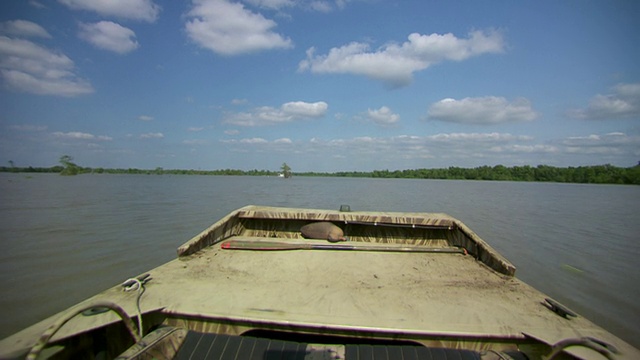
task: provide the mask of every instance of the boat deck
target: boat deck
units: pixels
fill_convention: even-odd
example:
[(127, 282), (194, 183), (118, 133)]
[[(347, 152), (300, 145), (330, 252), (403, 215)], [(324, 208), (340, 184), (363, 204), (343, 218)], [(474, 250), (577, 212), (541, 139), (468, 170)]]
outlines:
[[(301, 324), (322, 327), (387, 329), (437, 334), (479, 334), (501, 336), (520, 336), (524, 328), (535, 334), (538, 324), (548, 332), (549, 321), (581, 323), (579, 319), (566, 320), (544, 307), (542, 294), (515, 278), (496, 273), (472, 257), (459, 254), (440, 254), (311, 250), (265, 251), (225, 250), (217, 244), (191, 256), (177, 259), (151, 272), (152, 279), (142, 302), (169, 304), (164, 311), (240, 319), (285, 322), (294, 319)], [(534, 321), (538, 317), (544, 320), (539, 324)]]
[[(223, 332), (234, 336), (261, 324), (280, 324), (283, 330), (291, 329), (349, 334), (356, 332), (377, 336), (388, 334), (393, 338), (422, 340), (437, 339), (439, 344), (455, 348), (456, 342), (446, 343), (449, 337), (485, 339), (490, 338), (524, 340), (524, 334), (552, 343), (567, 338), (590, 336), (609, 342), (633, 353), (637, 351), (581, 317), (566, 319), (556, 314), (543, 305), (544, 295), (516, 278), (497, 273), (468, 255), (460, 254), (311, 250), (259, 251), (221, 249), (219, 243), (188, 256), (181, 257), (150, 271), (151, 276), (140, 302), (143, 314), (163, 308), (162, 313), (179, 315), (168, 325), (181, 326), (190, 318), (220, 319), (227, 324)], [(135, 293), (124, 293), (121, 286), (116, 286), (86, 301), (108, 300), (118, 303), (130, 314), (135, 314)], [(116, 316), (75, 317), (56, 337), (61, 337), (80, 328), (86, 328), (91, 321), (95, 328), (104, 322), (117, 320)], [(234, 237), (241, 240), (273, 240), (269, 238)], [(211, 329), (194, 329), (194, 323), (189, 323), (191, 329), (206, 332)], [(42, 322), (42, 327), (50, 323), (50, 319)]]

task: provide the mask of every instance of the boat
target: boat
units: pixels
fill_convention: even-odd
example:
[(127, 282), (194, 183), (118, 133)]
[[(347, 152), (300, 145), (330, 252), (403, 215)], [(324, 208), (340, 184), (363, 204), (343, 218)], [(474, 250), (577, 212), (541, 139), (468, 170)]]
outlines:
[[(352, 211), (348, 205), (335, 210), (247, 206), (233, 211), (176, 249), (178, 258), (142, 274), (137, 274), (95, 296), (0, 341), (1, 359), (189, 359), (593, 359), (640, 359), (639, 350), (514, 276), (517, 268), (459, 220), (445, 214)], [(300, 228), (320, 222), (341, 230), (346, 241), (304, 238)]]

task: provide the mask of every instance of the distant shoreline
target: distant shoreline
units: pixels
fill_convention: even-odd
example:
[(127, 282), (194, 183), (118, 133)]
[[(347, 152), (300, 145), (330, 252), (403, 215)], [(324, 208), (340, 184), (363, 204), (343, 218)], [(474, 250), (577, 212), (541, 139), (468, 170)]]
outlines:
[[(531, 182), (587, 183), (596, 184), (627, 184), (640, 185), (640, 165), (626, 168), (608, 165), (569, 167), (554, 167), (545, 165), (505, 167), (501, 165), (470, 168), (453, 167), (434, 169), (382, 170), (376, 170), (368, 172), (353, 171), (349, 172), (293, 172), (292, 176), (337, 177), (386, 178), (462, 180), (516, 181)], [(187, 175), (256, 176), (279, 176), (280, 171), (224, 169), (219, 170), (167, 169), (160, 168), (152, 169), (139, 169), (133, 168), (121, 169), (78, 167), (78, 174), (114, 174)], [(51, 167), (0, 167), (0, 172), (17, 173), (60, 173), (65, 169), (61, 165)]]

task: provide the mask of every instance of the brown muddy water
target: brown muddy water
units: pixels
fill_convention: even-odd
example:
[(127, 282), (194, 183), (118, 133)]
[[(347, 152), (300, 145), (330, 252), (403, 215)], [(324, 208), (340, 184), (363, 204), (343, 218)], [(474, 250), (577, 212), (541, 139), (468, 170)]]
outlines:
[(445, 212), (461, 220), (517, 266), (518, 277), (639, 348), (640, 339), (640, 186), (434, 180), (332, 178), (297, 177), (293, 178), (153, 175), (85, 175), (65, 177), (54, 174), (4, 174), (0, 177), (0, 339), (97, 293), (176, 257), (177, 247), (234, 209), (250, 204), (276, 206), (338, 209), (341, 204), (348, 204), (355, 210)]

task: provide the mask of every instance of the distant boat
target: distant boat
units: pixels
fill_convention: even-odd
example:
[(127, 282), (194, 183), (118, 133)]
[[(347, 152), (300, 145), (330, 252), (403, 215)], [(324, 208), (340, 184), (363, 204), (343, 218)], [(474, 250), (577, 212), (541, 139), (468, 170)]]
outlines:
[[(248, 206), (232, 212), (178, 248), (178, 258), (101, 293), (61, 313), (40, 322), (0, 342), (0, 358), (34, 358), (39, 354), (73, 359), (100, 358), (136, 359), (141, 358), (247, 359), (324, 357), (334, 359), (387, 358), (499, 359), (586, 358), (640, 359), (640, 351), (515, 277), (515, 267), (460, 221), (445, 214), (339, 211)], [(329, 222), (341, 228), (349, 241), (333, 243), (320, 239), (303, 239), (300, 228), (315, 222)]]

